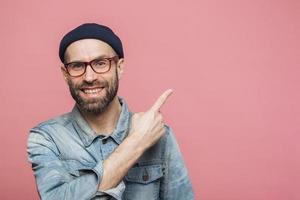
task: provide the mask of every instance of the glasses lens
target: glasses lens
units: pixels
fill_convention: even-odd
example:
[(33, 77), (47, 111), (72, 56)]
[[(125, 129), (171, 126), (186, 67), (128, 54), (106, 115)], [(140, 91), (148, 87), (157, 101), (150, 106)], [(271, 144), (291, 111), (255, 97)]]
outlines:
[(75, 63), (71, 63), (67, 65), (67, 69), (70, 75), (73, 76), (78, 76), (84, 73), (85, 68), (85, 64), (81, 62), (73, 62)]
[(110, 67), (110, 61), (107, 59), (96, 59), (98, 60), (94, 60), (91, 64), (94, 70), (98, 73), (102, 73), (108, 71)]

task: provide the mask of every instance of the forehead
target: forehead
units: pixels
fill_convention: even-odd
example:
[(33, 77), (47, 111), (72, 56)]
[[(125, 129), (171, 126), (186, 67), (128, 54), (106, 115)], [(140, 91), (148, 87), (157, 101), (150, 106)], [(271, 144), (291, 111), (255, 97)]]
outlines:
[(67, 48), (65, 52), (65, 61), (67, 62), (76, 61), (74, 60), (83, 61), (89, 61), (95, 58), (97, 58), (101, 56), (106, 57), (111, 57), (117, 54), (114, 51), (111, 46), (104, 42), (100, 40), (96, 39), (83, 39), (74, 42), (70, 44)]

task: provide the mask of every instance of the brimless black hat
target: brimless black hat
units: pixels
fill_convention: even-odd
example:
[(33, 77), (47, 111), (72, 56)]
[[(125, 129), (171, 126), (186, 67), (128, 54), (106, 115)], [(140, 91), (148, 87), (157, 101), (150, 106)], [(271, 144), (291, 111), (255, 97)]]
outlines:
[(122, 43), (118, 36), (108, 27), (94, 23), (85, 23), (67, 33), (62, 39), (60, 43), (59, 50), (59, 56), (61, 61), (64, 62), (64, 55), (67, 48), (70, 44), (76, 41), (83, 39), (98, 39), (110, 45), (115, 51), (119, 57), (119, 58), (123, 58), (124, 56), (123, 50)]

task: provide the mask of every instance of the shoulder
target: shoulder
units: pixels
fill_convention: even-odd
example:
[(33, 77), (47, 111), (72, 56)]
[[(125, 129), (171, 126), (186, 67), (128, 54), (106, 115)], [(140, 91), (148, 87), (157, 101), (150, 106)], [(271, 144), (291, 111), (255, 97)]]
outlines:
[(46, 134), (50, 134), (54, 132), (58, 129), (65, 127), (72, 122), (72, 120), (71, 113), (66, 113), (61, 115), (50, 119), (40, 123), (30, 129), (29, 133), (31, 135), (35, 133), (44, 135)]
[(163, 137), (161, 139), (166, 146), (168, 142), (169, 143), (175, 140), (176, 142), (175, 136), (171, 127), (167, 125), (163, 126), (165, 127), (165, 133)]

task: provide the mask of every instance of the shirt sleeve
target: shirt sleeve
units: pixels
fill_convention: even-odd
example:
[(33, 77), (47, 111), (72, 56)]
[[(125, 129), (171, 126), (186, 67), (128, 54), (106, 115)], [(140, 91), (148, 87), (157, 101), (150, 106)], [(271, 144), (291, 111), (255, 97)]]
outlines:
[(68, 200), (81, 199), (92, 199), (95, 197), (100, 196), (96, 199), (114, 199), (117, 197), (122, 196), (124, 184), (121, 183), (108, 191), (98, 192), (98, 187), (101, 181), (103, 174), (103, 161), (99, 162), (94, 166), (86, 167), (77, 175), (72, 174), (66, 167), (66, 166), (59, 156), (59, 151), (51, 137), (42, 130), (38, 129), (31, 129), (27, 145), (28, 159), (32, 166), (34, 173), (39, 194), (42, 200), (64, 199)]
[(164, 177), (162, 181), (162, 188), (161, 192), (162, 192), (161, 196), (163, 200), (194, 200), (194, 194), (191, 182), (189, 178), (186, 166), (185, 166), (183, 158), (178, 145), (174, 136), (171, 129), (166, 126), (166, 135), (165, 158), (165, 173)]
[[(102, 200), (101, 197), (109, 197), (113, 197), (113, 199), (120, 200), (122, 200), (122, 194), (124, 193), (125, 189), (125, 185), (124, 181), (122, 181), (114, 188), (103, 191), (98, 191), (96, 195), (96, 196), (101, 198), (98, 198)], [(102, 198), (104, 199), (106, 198)]]

